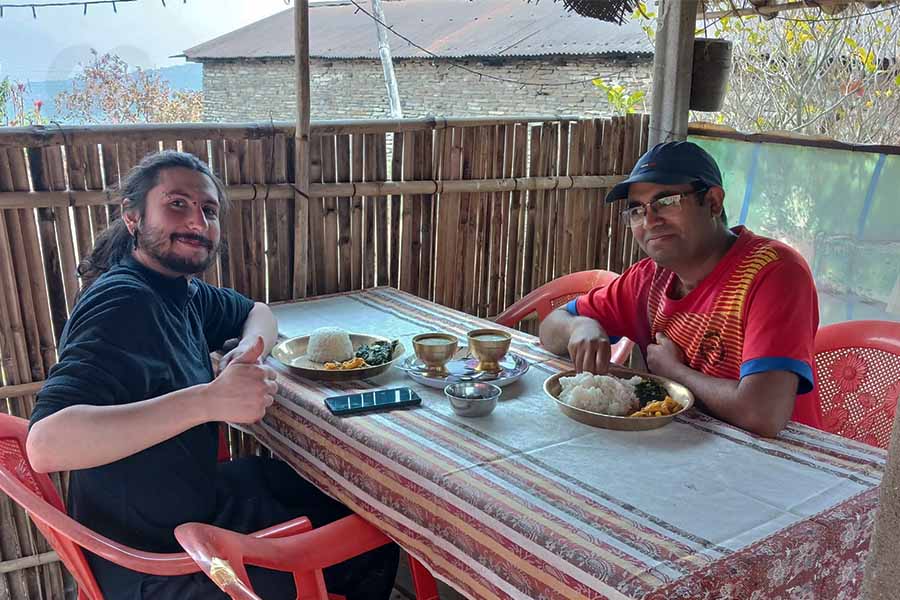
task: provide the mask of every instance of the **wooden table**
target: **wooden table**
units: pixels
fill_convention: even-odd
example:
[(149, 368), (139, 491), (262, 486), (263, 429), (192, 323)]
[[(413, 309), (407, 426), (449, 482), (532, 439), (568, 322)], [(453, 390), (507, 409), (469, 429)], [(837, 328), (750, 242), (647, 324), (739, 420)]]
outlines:
[[(333, 384), (300, 379), (281, 371), (279, 397), (263, 421), (251, 429), (255, 436), (304, 476), (378, 526), (442, 579), (469, 598), (624, 599), (824, 599), (857, 597), (886, 455), (883, 451), (793, 423), (776, 440), (761, 439), (694, 411), (663, 428), (647, 432), (618, 432), (588, 427), (564, 416), (542, 392), (542, 381), (569, 364), (545, 352), (534, 337), (514, 332), (513, 350), (533, 363), (523, 379), (505, 388), (501, 403), (489, 417), (468, 420), (454, 415), (439, 390), (420, 386), (395, 369), (371, 381)], [(386, 287), (273, 307), (283, 336), (303, 335), (322, 325), (402, 339), (408, 349), (412, 335), (431, 330), (459, 335), (488, 323)], [(414, 387), (424, 399), (420, 409), (342, 418), (334, 418), (322, 404), (327, 395), (404, 385)]]

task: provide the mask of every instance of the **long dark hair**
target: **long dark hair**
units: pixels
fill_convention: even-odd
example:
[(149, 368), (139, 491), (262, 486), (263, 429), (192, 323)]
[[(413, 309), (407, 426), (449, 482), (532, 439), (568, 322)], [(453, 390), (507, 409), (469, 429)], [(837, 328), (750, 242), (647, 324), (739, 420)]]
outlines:
[[(145, 209), (148, 192), (159, 183), (160, 172), (171, 168), (186, 168), (202, 173), (210, 178), (217, 190), (221, 216), (227, 209), (227, 201), (224, 185), (212, 172), (208, 165), (192, 154), (168, 150), (148, 155), (130, 171), (117, 190), (117, 196), (122, 202), (122, 211), (137, 211), (143, 217)], [(98, 237), (90, 254), (82, 259), (76, 269), (78, 277), (82, 280), (82, 294), (104, 273), (117, 264), (133, 250), (134, 240), (121, 215)]]

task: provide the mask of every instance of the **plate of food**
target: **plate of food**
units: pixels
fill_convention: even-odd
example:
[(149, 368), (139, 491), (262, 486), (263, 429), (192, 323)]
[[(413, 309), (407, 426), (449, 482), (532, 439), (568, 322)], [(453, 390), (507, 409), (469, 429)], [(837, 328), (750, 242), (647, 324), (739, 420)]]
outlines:
[(273, 358), (300, 376), (311, 379), (330, 381), (345, 381), (370, 378), (383, 373), (404, 356), (405, 348), (401, 342), (383, 337), (356, 333), (349, 333), (339, 328), (328, 327), (318, 329), (310, 335), (295, 337), (282, 341), (274, 347), (271, 353)]
[(567, 371), (549, 377), (544, 384), (544, 392), (555, 400), (560, 410), (572, 419), (593, 426), (616, 430), (637, 431), (653, 429), (666, 425), (677, 415), (691, 408), (695, 398), (687, 388), (669, 379), (611, 364), (609, 375), (597, 375)]

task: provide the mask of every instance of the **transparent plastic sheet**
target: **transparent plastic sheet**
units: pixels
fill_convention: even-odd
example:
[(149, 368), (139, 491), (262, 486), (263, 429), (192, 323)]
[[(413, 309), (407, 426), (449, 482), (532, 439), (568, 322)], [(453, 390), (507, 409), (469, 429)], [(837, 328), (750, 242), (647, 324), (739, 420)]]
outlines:
[(715, 156), (723, 173), (726, 196), (726, 210), (730, 226), (744, 224), (756, 233), (782, 240), (801, 252), (811, 266), (818, 290), (821, 325), (848, 320), (871, 319), (900, 321), (900, 156), (769, 143), (759, 143), (692, 135), (691, 139)]

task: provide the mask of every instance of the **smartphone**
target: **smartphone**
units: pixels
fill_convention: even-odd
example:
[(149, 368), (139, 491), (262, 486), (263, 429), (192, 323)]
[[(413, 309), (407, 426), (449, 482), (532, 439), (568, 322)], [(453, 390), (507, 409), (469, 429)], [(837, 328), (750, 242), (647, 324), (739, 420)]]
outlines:
[(410, 407), (421, 404), (421, 398), (410, 388), (405, 387), (396, 389), (377, 390), (325, 398), (325, 404), (333, 415), (340, 416)]

